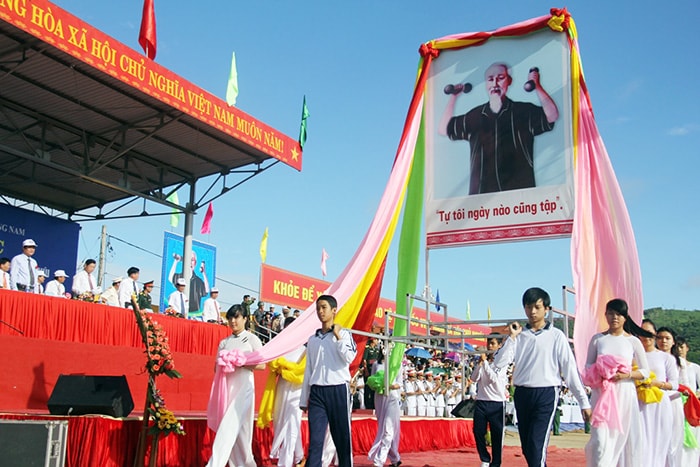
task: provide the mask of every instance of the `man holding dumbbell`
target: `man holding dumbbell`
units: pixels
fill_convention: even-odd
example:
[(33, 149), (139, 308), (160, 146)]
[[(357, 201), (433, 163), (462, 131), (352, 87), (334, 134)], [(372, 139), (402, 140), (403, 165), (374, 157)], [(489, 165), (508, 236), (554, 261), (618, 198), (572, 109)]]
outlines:
[(464, 115), (453, 116), (458, 95), (471, 91), (471, 83), (448, 85), (444, 91), (450, 96), (437, 132), (454, 140), (468, 140), (470, 144), (470, 168), (469, 195), (534, 187), (535, 181), (533, 158), (535, 136), (552, 130), (559, 114), (556, 104), (540, 84), (539, 68), (531, 68), (524, 87), (527, 92), (535, 91), (542, 106), (530, 103), (513, 101), (505, 95), (513, 81), (506, 63), (494, 63), (485, 70), (485, 80), (488, 102), (472, 109)]

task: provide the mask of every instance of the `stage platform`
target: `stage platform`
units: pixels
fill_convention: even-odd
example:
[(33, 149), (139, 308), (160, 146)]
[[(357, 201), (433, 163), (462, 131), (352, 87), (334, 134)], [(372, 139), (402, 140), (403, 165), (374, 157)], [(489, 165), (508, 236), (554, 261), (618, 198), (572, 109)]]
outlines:
[[(0, 420), (68, 420), (66, 467), (132, 467), (142, 420), (136, 417), (117, 419), (105, 416), (79, 416), (67, 417), (33, 413), (17, 414), (0, 412)], [(401, 453), (475, 447), (471, 419), (447, 419), (404, 417), (401, 423), (401, 436), (400, 449)], [(214, 434), (206, 427), (206, 419), (202, 416), (179, 416), (183, 423), (186, 435), (182, 436), (171, 435), (160, 440), (158, 447), (158, 467), (200, 467), (205, 465), (210, 455)], [(353, 455), (367, 455), (376, 434), (377, 424), (375, 417), (362, 414), (352, 414)], [(268, 457), (273, 434), (272, 428), (260, 429), (256, 428), (254, 432), (253, 451), (258, 466), (272, 466), (276, 463)], [(306, 450), (308, 439), (307, 420), (302, 419), (302, 439)]]
[[(0, 378), (0, 419), (28, 420), (69, 419), (66, 467), (89, 467), (100, 466), (131, 467), (141, 426), (147, 383), (144, 348), (132, 311), (77, 301), (2, 290), (0, 294)], [(158, 466), (196, 467), (205, 465), (210, 453), (214, 435), (206, 426), (205, 414), (214, 372), (214, 361), (218, 343), (231, 332), (227, 327), (158, 315), (157, 319), (167, 334), (177, 370), (184, 375), (180, 380), (159, 376), (156, 383), (168, 406), (184, 424), (185, 436), (171, 435), (161, 440), (158, 449)], [(135, 407), (129, 416), (119, 419), (103, 416), (50, 416), (46, 404), (60, 374), (70, 374), (126, 376)], [(401, 427), (401, 452), (411, 452), (474, 446), (471, 419), (434, 419), (405, 417)], [(366, 455), (376, 435), (377, 421), (370, 411), (359, 411), (353, 414), (352, 426), (354, 454)], [(271, 465), (269, 451), (273, 433), (271, 428), (260, 430), (255, 428), (253, 449), (259, 466)], [(256, 372), (256, 402), (264, 387), (268, 372)], [(306, 447), (308, 437), (305, 419), (302, 423), (302, 439)]]

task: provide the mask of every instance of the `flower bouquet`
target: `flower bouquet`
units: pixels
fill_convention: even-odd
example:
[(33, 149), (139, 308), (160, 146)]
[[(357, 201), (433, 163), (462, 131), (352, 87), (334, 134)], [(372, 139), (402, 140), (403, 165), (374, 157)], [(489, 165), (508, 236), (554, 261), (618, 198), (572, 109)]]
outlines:
[(185, 435), (184, 427), (178, 420), (171, 411), (166, 408), (164, 400), (160, 394), (160, 391), (154, 387), (149, 395), (149, 405), (148, 412), (154, 424), (149, 429), (149, 434), (158, 436), (159, 435), (167, 436), (173, 433), (177, 435)]
[(139, 312), (145, 326), (146, 346), (145, 352), (147, 356), (146, 368), (151, 376), (155, 376), (164, 374), (172, 378), (180, 378), (181, 374), (175, 370), (172, 354), (168, 343), (168, 339), (162, 328), (157, 322), (153, 321), (148, 313), (143, 312)]
[(174, 309), (170, 307), (169, 307), (164, 310), (164, 314), (168, 316), (178, 317), (180, 318), (184, 318), (184, 316), (180, 313), (178, 312)]

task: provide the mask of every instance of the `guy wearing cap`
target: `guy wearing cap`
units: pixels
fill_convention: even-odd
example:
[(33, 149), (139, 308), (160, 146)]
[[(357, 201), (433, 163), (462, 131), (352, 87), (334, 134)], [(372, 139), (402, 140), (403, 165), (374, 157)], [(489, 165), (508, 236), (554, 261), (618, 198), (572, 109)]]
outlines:
[(418, 371), (417, 374), (418, 379), (416, 380), (417, 390), (417, 415), (420, 417), (425, 417), (427, 413), (428, 399), (428, 386), (427, 382), (424, 377), (424, 371)]
[(283, 317), (282, 315), (281, 320), (280, 329), (284, 329), (284, 322), (287, 320), (285, 319), (291, 316), (291, 309), (289, 306), (285, 306), (282, 310)]
[(152, 304), (152, 299), (150, 294), (153, 289), (154, 285), (154, 279), (144, 283), (143, 289), (139, 294), (137, 301), (140, 310), (145, 311), (149, 313), (153, 313)]
[(36, 243), (31, 239), (25, 239), (22, 244), (22, 253), (15, 256), (11, 261), (10, 274), (10, 289), (34, 293), (36, 284), (37, 263), (33, 256), (36, 250)]
[(93, 259), (87, 259), (82, 270), (78, 271), (73, 277), (72, 290), (74, 296), (78, 296), (84, 293), (89, 292), (93, 293), (96, 288), (96, 281), (93, 275), (93, 272), (96, 267), (96, 261)]
[(179, 314), (186, 318), (188, 314), (188, 310), (189, 300), (185, 293), (186, 282), (184, 278), (178, 278), (176, 281), (176, 286), (177, 290), (171, 293), (167, 301), (169, 309), (170, 308)]
[(11, 260), (5, 256), (0, 259), (0, 289), (10, 289), (11, 278), (9, 272), (11, 264)]
[(436, 384), (432, 370), (425, 371), (425, 376), (426, 380), (424, 381), (425, 387), (426, 403), (426, 417), (436, 417), (436, 395), (435, 397)]
[(132, 308), (132, 295), (138, 298), (139, 289), (138, 280), (140, 272), (139, 268), (131, 266), (127, 271), (128, 278), (123, 279), (119, 288), (119, 304), (127, 308)]
[(265, 303), (259, 300), (257, 304), (257, 308), (252, 314), (252, 322), (251, 331), (255, 334), (260, 338), (263, 338), (262, 334), (263, 330), (262, 329), (265, 312), (264, 307)]
[[(193, 249), (191, 252), (190, 264), (189, 299), (186, 303), (189, 307), (182, 313), (186, 318), (189, 312), (195, 312), (200, 310), (201, 299), (209, 293), (209, 283), (206, 272), (206, 266), (205, 261), (201, 261), (198, 269), (202, 275), (201, 279), (197, 274), (196, 268), (197, 264), (197, 257), (196, 253)], [(176, 272), (179, 263), (184, 259), (179, 254), (173, 254), (174, 260), (171, 267), (169, 275), (170, 280), (176, 287), (179, 279), (184, 279), (185, 265), (180, 273)]]
[(407, 378), (404, 382), (404, 390), (406, 405), (405, 404), (406, 415), (411, 416), (417, 416), (417, 396), (416, 373), (415, 369), (409, 369), (407, 373)]
[(117, 277), (112, 280), (112, 284), (101, 296), (102, 302), (106, 304), (111, 306), (120, 307), (119, 296), (119, 290), (122, 279), (121, 277)]
[(65, 292), (65, 288), (64, 283), (67, 276), (64, 270), (55, 270), (54, 279), (47, 284), (46, 288), (45, 295), (66, 298)]
[(223, 323), (221, 316), (221, 307), (217, 299), (219, 294), (218, 288), (212, 287), (210, 291), (210, 297), (205, 300), (203, 305), (202, 320), (209, 323)]
[(43, 269), (38, 269), (37, 274), (37, 284), (36, 282), (34, 293), (40, 294), (44, 294), (45, 290), (44, 289), (43, 282), (44, 284), (46, 278), (46, 274)]

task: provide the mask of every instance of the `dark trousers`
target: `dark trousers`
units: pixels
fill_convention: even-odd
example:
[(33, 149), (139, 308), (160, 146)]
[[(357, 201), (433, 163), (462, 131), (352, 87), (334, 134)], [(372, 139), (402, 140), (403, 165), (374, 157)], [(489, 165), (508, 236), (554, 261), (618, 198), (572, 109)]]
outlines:
[[(476, 400), (473, 418), (473, 432), (475, 439), (478, 453), (481, 461), (490, 463), (490, 467), (500, 467), (502, 460), (502, 453), (504, 429), (505, 406), (505, 402)], [(491, 435), (492, 455), (488, 452), (486, 440), (487, 426), (490, 428)]]
[(529, 467), (541, 467), (546, 466), (546, 451), (553, 419), (558, 403), (559, 388), (553, 387), (547, 387), (533, 388), (516, 386), (514, 396), (514, 401), (518, 422), (518, 430), (521, 443), (521, 449)]
[(346, 384), (333, 386), (311, 386), (308, 407), (308, 416), (309, 438), (307, 467), (321, 467), (324, 441), (327, 428), (330, 428), (330, 434), (335, 445), (338, 458), (338, 467), (352, 467), (352, 452), (350, 428), (350, 405), (349, 389)]

